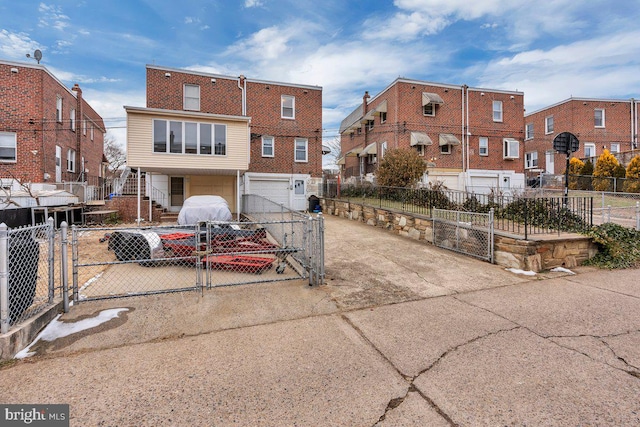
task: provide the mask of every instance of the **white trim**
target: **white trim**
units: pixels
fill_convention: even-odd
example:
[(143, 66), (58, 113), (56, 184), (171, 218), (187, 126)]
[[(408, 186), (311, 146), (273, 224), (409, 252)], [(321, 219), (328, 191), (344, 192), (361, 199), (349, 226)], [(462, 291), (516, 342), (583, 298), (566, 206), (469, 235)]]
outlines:
[[(295, 120), (295, 96), (291, 95), (283, 95), (285, 94), (281, 95), (281, 119)], [(291, 116), (287, 116), (283, 113), (285, 113), (285, 102), (287, 100), (291, 100), (291, 107), (286, 107), (287, 108), (291, 108), (292, 111)]]
[[(295, 138), (294, 141), (294, 161), (298, 163), (307, 163), (308, 161), (308, 139), (304, 138)], [(297, 157), (297, 143), (299, 142), (304, 142), (305, 152), (305, 159), (303, 160), (298, 160)]]
[[(554, 131), (555, 124), (554, 121), (554, 116), (552, 115), (548, 115), (550, 116), (546, 116), (544, 120), (545, 130), (545, 135), (552, 134)], [(551, 119), (552, 127), (554, 128), (550, 129), (549, 130), (549, 125), (548, 120)]]
[[(272, 136), (267, 135), (263, 135), (262, 137), (261, 156), (267, 158), (273, 158), (275, 155), (275, 138)], [(269, 139), (271, 143), (271, 154), (265, 154), (265, 139)]]
[[(594, 111), (594, 127), (597, 128), (604, 128), (606, 127), (605, 116), (605, 109), (603, 108), (595, 108)], [(595, 115), (596, 111), (601, 111), (602, 113), (601, 121), (602, 123), (601, 125), (597, 125), (595, 122)]]

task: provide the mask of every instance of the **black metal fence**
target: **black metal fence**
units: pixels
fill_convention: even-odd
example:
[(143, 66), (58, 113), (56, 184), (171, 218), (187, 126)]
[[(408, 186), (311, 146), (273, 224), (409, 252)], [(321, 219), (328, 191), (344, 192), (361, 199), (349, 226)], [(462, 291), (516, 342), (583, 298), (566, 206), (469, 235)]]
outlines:
[(323, 188), (325, 198), (332, 198), (379, 208), (420, 215), (433, 218), (433, 209), (438, 209), (482, 213), (488, 213), (493, 207), (495, 214), (495, 229), (524, 235), (525, 239), (531, 234), (545, 234), (564, 231), (571, 232), (585, 232), (593, 226), (593, 198), (589, 196), (569, 197), (565, 200), (563, 196), (543, 196), (507, 195), (495, 192), (481, 194), (437, 188), (404, 188), (367, 185), (342, 185), (338, 187), (337, 183), (326, 181)]

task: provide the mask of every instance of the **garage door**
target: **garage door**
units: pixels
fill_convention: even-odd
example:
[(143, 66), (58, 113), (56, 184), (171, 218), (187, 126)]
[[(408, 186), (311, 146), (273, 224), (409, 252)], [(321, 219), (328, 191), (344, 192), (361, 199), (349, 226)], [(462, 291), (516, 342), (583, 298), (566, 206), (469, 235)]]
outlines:
[(471, 188), (467, 190), (477, 193), (482, 194), (489, 194), (493, 190), (498, 189), (498, 177), (493, 177), (471, 176)]
[(290, 189), (289, 188), (289, 180), (261, 180), (251, 179), (250, 184), (250, 193), (253, 194), (259, 195), (277, 203), (282, 204), (288, 208), (290, 207), (289, 200)]

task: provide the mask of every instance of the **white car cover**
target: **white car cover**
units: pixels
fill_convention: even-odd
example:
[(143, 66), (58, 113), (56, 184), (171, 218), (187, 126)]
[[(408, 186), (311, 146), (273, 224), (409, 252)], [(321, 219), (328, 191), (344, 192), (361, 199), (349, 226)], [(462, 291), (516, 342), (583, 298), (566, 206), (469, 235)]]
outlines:
[(219, 196), (208, 195), (190, 196), (185, 200), (178, 216), (178, 225), (190, 225), (195, 224), (201, 221), (232, 221), (232, 215), (225, 199)]

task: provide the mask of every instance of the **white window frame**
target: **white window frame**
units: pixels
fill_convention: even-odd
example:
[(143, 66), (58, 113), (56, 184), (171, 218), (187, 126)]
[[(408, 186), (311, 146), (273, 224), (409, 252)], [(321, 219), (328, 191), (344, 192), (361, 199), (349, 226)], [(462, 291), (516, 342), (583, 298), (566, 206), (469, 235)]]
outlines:
[(91, 124), (90, 129), (90, 140), (93, 141), (94, 139), (94, 126), (95, 125)]
[(503, 105), (502, 101), (496, 100), (495, 99), (492, 103), (493, 121), (496, 122), (503, 122)]
[(386, 141), (381, 144), (380, 158), (382, 159), (384, 156), (387, 150), (387, 143)]
[[(584, 145), (584, 157), (587, 158), (594, 158), (597, 156), (596, 151), (596, 143), (586, 142)], [(592, 155), (587, 154), (592, 151)]]
[(74, 133), (76, 130), (76, 126), (75, 128), (76, 120), (76, 111), (75, 109), (71, 109), (70, 112), (70, 128)]
[(440, 145), (440, 153), (443, 154), (451, 154), (452, 152), (452, 147), (450, 144)]
[[(184, 110), (193, 111), (200, 111), (200, 102), (201, 98), (200, 93), (200, 85), (192, 84), (183, 84), (183, 106)], [(192, 94), (188, 94), (188, 89), (197, 89), (197, 97)]]
[(418, 144), (414, 146), (419, 156), (424, 156), (425, 154), (425, 150), (424, 145), (420, 144)]
[(67, 171), (70, 172), (75, 172), (76, 160), (76, 151), (70, 148), (67, 151)]
[[(605, 109), (601, 108), (597, 108), (595, 109), (594, 110), (594, 127), (597, 128), (605, 128)], [(600, 123), (599, 125), (598, 123), (597, 112), (601, 112)]]
[(488, 150), (489, 148), (488, 141), (489, 143), (488, 137), (479, 137), (479, 145), (478, 154), (481, 156), (488, 156), (489, 154)]
[(373, 130), (374, 126), (374, 120), (367, 120), (366, 125), (366, 127), (367, 131)]
[(525, 126), (525, 140), (530, 140), (534, 138), (534, 123), (527, 123)]
[(534, 152), (529, 152), (525, 153), (525, 169), (530, 169), (537, 168), (538, 164), (538, 152), (536, 151), (532, 151)]
[[(307, 163), (308, 161), (308, 140), (304, 138), (295, 138), (294, 141), (294, 161), (296, 162), (303, 163)], [(304, 147), (304, 160), (300, 159), (298, 159), (298, 154), (299, 150), (299, 146), (300, 148)], [(304, 145), (299, 145), (299, 144), (303, 144)]]
[[(612, 154), (615, 153), (620, 153), (620, 144), (618, 143), (611, 143), (610, 146), (610, 151)], [(614, 148), (615, 146), (615, 150)]]
[[(272, 136), (262, 136), (262, 157), (274, 158), (275, 154), (275, 138)], [(271, 154), (267, 153), (267, 149), (269, 149), (270, 147)]]
[(383, 124), (386, 122), (387, 118), (387, 112), (380, 112), (380, 123)]
[(17, 163), (17, 133), (13, 132), (0, 132), (0, 148), (9, 149), (13, 149), (13, 159), (0, 159), (0, 163)]
[(83, 135), (85, 135), (86, 137), (87, 131), (87, 119), (85, 119), (87, 118), (83, 119)]
[[(295, 120), (295, 96), (287, 95), (281, 95), (281, 118)], [(289, 108), (291, 111), (291, 115), (285, 114), (285, 110), (288, 112)], [(290, 106), (287, 104), (291, 104)]]
[(512, 138), (503, 138), (503, 159), (519, 159), (519, 141)]
[[(424, 116), (435, 117), (436, 105), (435, 103), (428, 103), (424, 105), (423, 106), (423, 116)], [(431, 111), (430, 113), (426, 111), (429, 109)]]
[(56, 121), (61, 123), (63, 118), (63, 101), (62, 97), (58, 95), (56, 99)]
[[(226, 124), (206, 122), (201, 122), (185, 121), (162, 119), (152, 119), (152, 141), (151, 152), (155, 154), (185, 155), (194, 156), (194, 155), (224, 157), (228, 155), (228, 132)], [(186, 133), (187, 123), (196, 124), (197, 153), (186, 153)], [(177, 124), (181, 123), (181, 133), (179, 136), (181, 143), (181, 152), (171, 152), (171, 142), (170, 137), (171, 127), (171, 123)], [(155, 144), (156, 138), (156, 122), (164, 122), (165, 151), (156, 150)], [(208, 152), (203, 152), (202, 140), (204, 133), (202, 130), (202, 125), (211, 125), (211, 141), (207, 141), (210, 145), (206, 147)], [(216, 145), (216, 139), (224, 130), (224, 141), (219, 141)], [(218, 151), (225, 151), (220, 153)]]
[(545, 117), (545, 134), (552, 134), (554, 131), (554, 116), (553, 115)]

